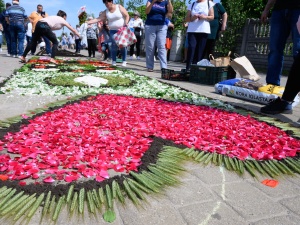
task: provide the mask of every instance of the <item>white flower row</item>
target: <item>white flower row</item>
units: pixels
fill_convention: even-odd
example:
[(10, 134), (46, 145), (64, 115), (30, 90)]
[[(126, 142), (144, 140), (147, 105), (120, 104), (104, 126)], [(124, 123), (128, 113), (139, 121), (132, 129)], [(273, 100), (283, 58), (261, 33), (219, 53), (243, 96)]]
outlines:
[[(64, 73), (48, 71), (44, 71), (38, 72), (34, 71), (26, 72), (19, 72), (9, 80), (5, 84), (0, 90), (5, 93), (9, 93), (23, 95), (31, 95), (54, 96), (64, 95), (71, 96), (85, 95), (102, 93), (105, 94), (118, 94), (149, 98), (158, 98), (176, 101), (186, 102), (198, 105), (208, 105), (217, 106), (229, 109), (233, 109), (233, 107), (218, 100), (212, 100), (198, 94), (186, 91), (174, 86), (169, 85), (147, 77), (138, 75), (131, 71), (107, 71), (99, 70), (95, 73), (80, 73), (66, 72)], [(85, 76), (90, 75), (96, 77), (98, 77), (109, 74), (111, 76), (115, 76), (126, 77), (134, 81), (134, 85), (127, 87), (122, 87), (122, 86), (106, 88), (96, 87), (80, 87), (76, 86), (68, 87), (48, 85), (45, 79), (50, 78), (64, 74), (67, 75)]]

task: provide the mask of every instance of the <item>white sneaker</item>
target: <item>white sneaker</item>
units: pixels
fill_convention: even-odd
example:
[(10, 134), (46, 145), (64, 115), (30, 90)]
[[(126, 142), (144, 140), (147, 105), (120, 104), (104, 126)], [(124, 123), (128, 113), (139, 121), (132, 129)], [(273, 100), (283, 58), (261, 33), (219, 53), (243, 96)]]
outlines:
[(128, 58), (131, 60), (134, 58), (131, 56)]
[(140, 56), (137, 56), (137, 60), (140, 60)]
[(15, 55), (11, 56), (14, 58), (17, 58), (17, 56)]
[(156, 61), (156, 57), (154, 55), (154, 63)]
[(116, 66), (116, 61), (112, 61), (112, 66)]
[(6, 56), (10, 56), (12, 55), (7, 53)]
[(2, 48), (0, 48), (0, 52), (2, 52)]
[(123, 67), (126, 67), (127, 62), (125, 61), (123, 61), (122, 64)]

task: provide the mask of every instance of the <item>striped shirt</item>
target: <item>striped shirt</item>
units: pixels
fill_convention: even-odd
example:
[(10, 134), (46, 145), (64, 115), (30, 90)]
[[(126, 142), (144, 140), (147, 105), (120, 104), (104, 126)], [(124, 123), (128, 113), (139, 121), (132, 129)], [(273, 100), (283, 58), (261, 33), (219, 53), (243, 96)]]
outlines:
[(27, 19), (27, 16), (24, 8), (18, 5), (13, 5), (8, 8), (7, 8), (5, 16), (9, 18), (9, 22), (11, 23), (22, 22), (24, 23), (24, 20)]

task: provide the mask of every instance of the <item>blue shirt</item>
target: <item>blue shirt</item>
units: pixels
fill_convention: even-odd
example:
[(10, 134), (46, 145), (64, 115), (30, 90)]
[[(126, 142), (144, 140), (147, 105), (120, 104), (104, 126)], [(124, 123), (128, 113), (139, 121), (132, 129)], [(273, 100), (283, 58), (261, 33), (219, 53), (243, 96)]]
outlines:
[(4, 10), (0, 15), (0, 22), (2, 25), (4, 29), (4, 30), (8, 29), (8, 25), (9, 26), (5, 18), (6, 10)]
[(6, 9), (5, 17), (8, 17), (9, 19), (10, 24), (13, 24), (19, 22), (23, 22), (24, 24), (24, 21), (27, 17), (26, 13), (24, 8), (18, 5), (13, 5)]
[[(165, 1), (159, 2), (155, 2), (151, 9), (149, 14), (147, 14), (147, 18), (145, 24), (148, 25), (165, 25), (165, 19), (167, 11), (167, 8), (168, 2), (164, 0)], [(152, 3), (152, 0), (148, 0), (148, 2)]]

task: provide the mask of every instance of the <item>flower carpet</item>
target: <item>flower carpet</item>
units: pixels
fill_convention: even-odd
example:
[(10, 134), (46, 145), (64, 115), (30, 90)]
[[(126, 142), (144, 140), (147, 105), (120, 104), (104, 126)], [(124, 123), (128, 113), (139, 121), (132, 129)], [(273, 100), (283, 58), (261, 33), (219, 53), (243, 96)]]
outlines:
[[(129, 199), (138, 206), (147, 194), (155, 193), (167, 186), (181, 184), (178, 176), (183, 169), (182, 162), (186, 160), (193, 160), (205, 165), (212, 164), (224, 167), (241, 175), (246, 171), (255, 177), (260, 173), (264, 176), (275, 177), (283, 174), (290, 175), (300, 172), (300, 163), (299, 159), (300, 143), (298, 130), (249, 112), (235, 109), (231, 106), (220, 101), (212, 100), (194, 93), (136, 74), (132, 71), (111, 67), (107, 64), (94, 61), (61, 58), (58, 65), (49, 65), (48, 58), (40, 58), (31, 60), (1, 86), (1, 93), (17, 93), (23, 95), (66, 95), (70, 97), (65, 103), (57, 103), (55, 107), (36, 111), (16, 119), (14, 125), (7, 121), (1, 121), (0, 141), (0, 215), (16, 221), (23, 217), (30, 219), (35, 213), (39, 206), (43, 207), (42, 217), (56, 221), (62, 208), (67, 207), (72, 212), (82, 213), (86, 204), (90, 213), (95, 213), (105, 207), (104, 219), (109, 222), (115, 221), (114, 200), (125, 204), (125, 199)], [(90, 76), (111, 80), (114, 85), (70, 85), (70, 77), (79, 78)], [(68, 85), (49, 84), (50, 79), (68, 77)], [(132, 81), (126, 84), (114, 81), (124, 79)]]

